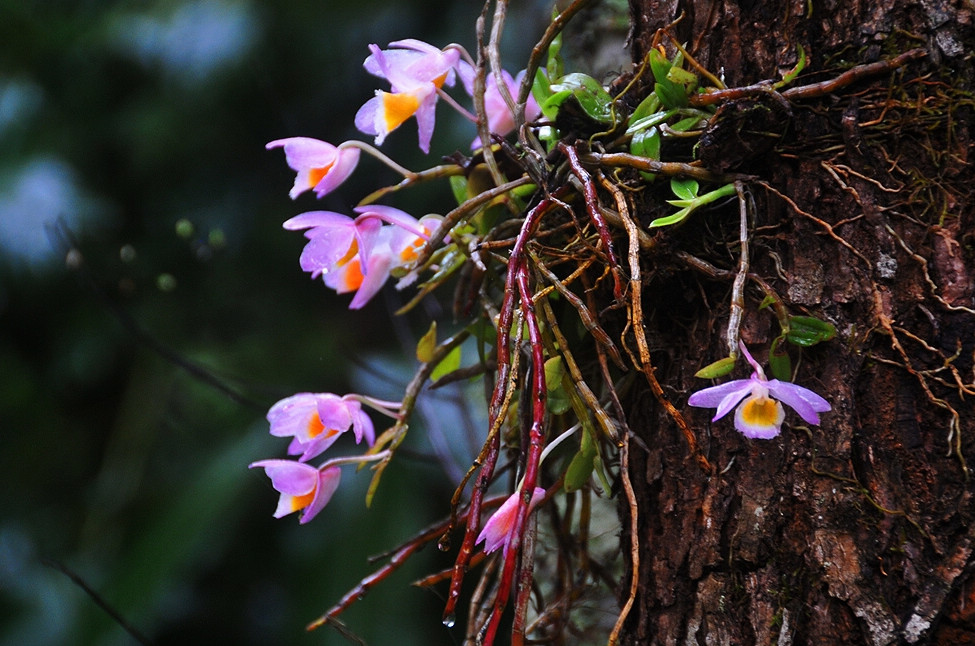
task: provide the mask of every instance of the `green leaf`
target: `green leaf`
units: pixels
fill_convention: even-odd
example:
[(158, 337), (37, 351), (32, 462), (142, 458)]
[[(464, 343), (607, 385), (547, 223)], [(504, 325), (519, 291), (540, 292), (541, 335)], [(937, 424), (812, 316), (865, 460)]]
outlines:
[(661, 50), (654, 48), (649, 51), (648, 56), (652, 73), (656, 82), (660, 83), (666, 81), (669, 72), (672, 66), (672, 64), (666, 57)]
[(571, 73), (561, 78), (558, 82), (551, 85), (552, 95), (541, 107), (544, 115), (551, 120), (557, 116), (558, 109), (570, 96), (576, 99), (584, 113), (595, 121), (608, 124), (613, 122), (613, 99), (596, 79), (588, 75), (580, 73)]
[(783, 336), (778, 336), (772, 343), (769, 355), (769, 364), (773, 377), (783, 381), (787, 381), (791, 380), (792, 370), (791, 359), (786, 351), (782, 347)]
[[(630, 152), (634, 155), (655, 160), (660, 160), (661, 140), (661, 135), (659, 130), (655, 127), (651, 127), (650, 129), (638, 131), (632, 137), (630, 143)], [(641, 171), (641, 175), (649, 181), (654, 181), (656, 174)]]
[(679, 223), (686, 219), (692, 210), (689, 206), (669, 216), (658, 218), (650, 222), (648, 226), (652, 228), (664, 226), (674, 225)]
[(593, 437), (593, 430), (587, 419), (583, 424), (580, 440), (580, 449), (573, 457), (566, 471), (564, 482), (565, 489), (570, 492), (580, 489), (589, 479), (595, 467), (595, 461), (598, 457), (598, 448)]
[(686, 107), (689, 103), (688, 97), (682, 86), (665, 80), (665, 82), (657, 82), (654, 87), (654, 92), (659, 98), (664, 107), (669, 108), (677, 108)]
[(644, 118), (650, 117), (659, 112), (661, 106), (661, 102), (655, 93), (651, 92), (648, 96), (643, 99), (630, 115), (630, 123), (633, 124)]
[(671, 66), (666, 75), (666, 79), (672, 83), (683, 87), (685, 94), (690, 94), (697, 85), (698, 78), (694, 73), (677, 66)]
[(671, 131), (678, 132), (685, 132), (697, 128), (701, 122), (701, 117), (697, 116), (691, 116), (680, 120), (674, 124), (669, 126)]
[(758, 308), (760, 310), (767, 308), (775, 304), (778, 300), (773, 296), (767, 294), (763, 299)]
[(433, 359), (437, 343), (437, 326), (436, 321), (433, 321), (428, 330), (421, 338), (418, 343), (416, 349), (416, 357), (422, 363), (427, 363)]
[(469, 197), (467, 193), (467, 178), (459, 175), (454, 175), (449, 178), (450, 187), (454, 198), (458, 205), (463, 204)]
[(563, 386), (563, 379), (565, 371), (561, 356), (557, 356), (547, 360), (544, 365), (547, 392), (546, 407), (551, 414), (558, 415), (565, 413), (571, 408), (572, 404), (571, 398)]
[(728, 374), (734, 369), (736, 362), (735, 357), (727, 356), (708, 365), (699, 370), (694, 376), (698, 378), (709, 379), (720, 377)]
[(587, 483), (595, 467), (593, 455), (588, 454), (581, 449), (573, 457), (566, 470), (564, 481), (564, 489), (568, 492), (577, 491)]
[(561, 384), (562, 378), (565, 373), (565, 371), (561, 356), (552, 357), (545, 361), (544, 368), (545, 373), (546, 389), (550, 391), (558, 388)]
[(698, 197), (699, 184), (696, 180), (687, 178), (678, 178), (676, 177), (671, 179), (670, 188), (676, 196), (685, 200), (693, 200)]
[[(542, 106), (549, 100), (553, 93), (551, 89), (550, 82), (545, 70), (539, 68), (536, 72), (533, 81), (531, 92), (537, 103)], [(547, 115), (547, 117), (552, 118)]]
[(461, 350), (461, 346), (458, 345), (447, 354), (440, 362), (431, 374), (431, 380), (434, 381), (456, 370), (460, 367), (462, 354)]
[(806, 66), (807, 62), (806, 54), (801, 44), (797, 44), (798, 56), (797, 62), (793, 69), (791, 70), (783, 76), (782, 80), (774, 84), (773, 88), (777, 89), (790, 83), (801, 73)]
[(835, 336), (836, 332), (835, 328), (832, 324), (813, 317), (803, 316), (790, 316), (789, 321), (789, 329), (785, 337), (790, 343), (803, 347), (809, 347), (831, 339)]

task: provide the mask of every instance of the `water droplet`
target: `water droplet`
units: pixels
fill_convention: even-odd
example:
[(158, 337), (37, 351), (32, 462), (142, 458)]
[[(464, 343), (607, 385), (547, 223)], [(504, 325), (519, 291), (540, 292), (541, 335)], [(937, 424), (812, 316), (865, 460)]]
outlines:
[(456, 622), (456, 618), (454, 614), (449, 614), (443, 618), (443, 625), (448, 628), (453, 628)]
[(451, 541), (449, 535), (445, 535), (440, 538), (438, 542), (438, 549), (443, 552), (449, 552), (451, 548)]

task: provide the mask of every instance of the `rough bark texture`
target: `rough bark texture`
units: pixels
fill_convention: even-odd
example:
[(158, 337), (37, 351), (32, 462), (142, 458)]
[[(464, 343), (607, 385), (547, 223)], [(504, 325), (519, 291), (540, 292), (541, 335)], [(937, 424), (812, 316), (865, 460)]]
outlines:
[[(819, 98), (797, 101), (774, 120), (782, 125), (771, 144), (748, 148), (768, 126), (749, 127), (746, 105), (725, 108), (734, 127), (715, 132), (709, 159), (733, 170), (756, 175), (771, 188), (750, 184), (755, 203), (751, 233), (753, 272), (769, 281), (793, 314), (809, 313), (836, 324), (837, 338), (798, 354), (797, 382), (824, 395), (834, 406), (819, 428), (808, 428), (790, 411), (782, 435), (771, 441), (748, 440), (735, 432), (730, 417), (711, 424), (711, 412), (684, 407), (687, 392), (708, 384), (692, 376), (697, 369), (727, 354), (724, 336), (731, 282), (677, 268), (664, 253), (646, 256), (645, 319), (658, 378), (689, 422), (713, 471), (702, 471), (676, 426), (649, 392), (631, 395), (631, 476), (639, 502), (639, 592), (622, 641), (629, 644), (975, 644), (975, 499), (975, 480), (966, 470), (975, 466), (975, 308), (975, 173), (971, 170), (973, 3), (924, 0), (765, 3), (746, 0), (631, 0), (633, 60), (641, 61), (656, 30), (685, 15), (670, 31), (706, 69), (722, 73), (729, 88), (777, 78), (795, 64), (798, 43), (810, 54), (807, 72), (797, 85), (828, 80), (853, 65), (888, 58), (913, 47), (925, 47), (929, 54), (897, 71), (876, 75)], [(737, 203), (713, 211), (678, 230), (658, 233), (663, 248), (681, 247), (733, 272), (737, 261)], [(758, 308), (762, 294), (748, 290), (742, 338), (761, 354), (778, 332), (773, 315)], [(648, 200), (642, 221), (659, 215)], [(623, 531), (623, 553), (628, 555), (630, 536)]]

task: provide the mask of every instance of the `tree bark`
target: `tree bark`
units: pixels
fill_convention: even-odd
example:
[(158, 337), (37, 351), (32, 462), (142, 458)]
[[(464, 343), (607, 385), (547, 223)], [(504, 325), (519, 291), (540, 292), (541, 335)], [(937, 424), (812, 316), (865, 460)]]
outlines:
[[(625, 644), (975, 644), (975, 482), (970, 471), (975, 465), (975, 299), (975, 175), (971, 167), (973, 14), (972, 1), (924, 0), (765, 3), (746, 0), (631, 0), (631, 48), (637, 64), (651, 47), (655, 32), (683, 16), (669, 31), (703, 67), (723, 77), (728, 88), (777, 79), (794, 66), (802, 44), (810, 63), (793, 86), (828, 81), (855, 65), (887, 60), (914, 47), (925, 48), (925, 56), (815, 97), (722, 105), (705, 151), (688, 151), (718, 168), (755, 176), (746, 186), (754, 204), (750, 225), (751, 271), (771, 285), (791, 313), (813, 315), (836, 325), (836, 338), (808, 349), (790, 348), (796, 382), (821, 394), (833, 404), (819, 427), (807, 427), (789, 410), (782, 434), (773, 440), (749, 440), (735, 431), (730, 415), (711, 424), (712, 411), (686, 408), (686, 395), (711, 383), (692, 377), (697, 370), (728, 353), (725, 331), (738, 252), (738, 202), (699, 215), (678, 230), (660, 230), (655, 253), (644, 253), (644, 319), (657, 378), (689, 424), (711, 469), (703, 469), (674, 420), (649, 390), (635, 390), (628, 399), (631, 442), (629, 473), (637, 499), (637, 532), (631, 537), (629, 509), (621, 504), (623, 554), (639, 541), (638, 591), (622, 637)], [(754, 286), (747, 288), (741, 337), (764, 361), (778, 325)], [(707, 275), (676, 261), (675, 248), (693, 254), (723, 271)], [(644, 224), (660, 214), (648, 199), (639, 215)]]

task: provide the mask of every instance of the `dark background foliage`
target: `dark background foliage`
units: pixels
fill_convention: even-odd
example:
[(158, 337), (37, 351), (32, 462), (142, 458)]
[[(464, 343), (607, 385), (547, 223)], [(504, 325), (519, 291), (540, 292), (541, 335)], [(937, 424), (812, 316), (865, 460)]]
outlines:
[[(270, 403), (295, 392), (365, 390), (392, 397), (409, 376), (411, 326), (390, 319), (398, 295), (385, 295), (360, 313), (300, 272), (297, 261), (303, 238), (279, 227), (287, 217), (316, 207), (346, 212), (365, 192), (396, 178), (365, 157), (352, 183), (321, 202), (286, 198), (293, 178), (280, 151), (264, 151), (268, 140), (301, 134), (336, 142), (355, 136), (351, 116), (377, 85), (361, 68), (369, 44), (410, 37), (472, 45), (477, 5), (452, 2), (391, 3), (386, 1), (261, 3), (256, 1), (54, 2), (4, 0), (0, 2), (0, 644), (129, 644), (132, 640), (63, 570), (74, 573), (155, 644), (218, 643), (252, 644), (345, 643), (328, 628), (304, 637), (302, 628), (370, 570), (366, 557), (395, 545), (444, 512), (451, 485), (415, 431), (415, 457), (401, 459), (388, 472), (372, 510), (362, 504), (367, 477), (346, 469), (340, 496), (309, 526), (270, 518), (276, 496), (263, 474), (245, 470), (250, 461), (283, 455), (284, 443), (267, 436), (264, 415)], [(453, 643), (438, 622), (441, 600), (406, 584), (434, 564), (429, 553), (346, 615), (349, 624), (372, 644)], [(432, 160), (420, 157), (411, 124), (389, 138), (388, 153), (419, 169), (470, 140), (471, 127), (442, 108)], [(442, 209), (450, 193), (443, 185), (392, 202), (417, 214)], [(520, 59), (549, 9), (539, 6), (532, 17), (513, 22), (510, 40)]]

